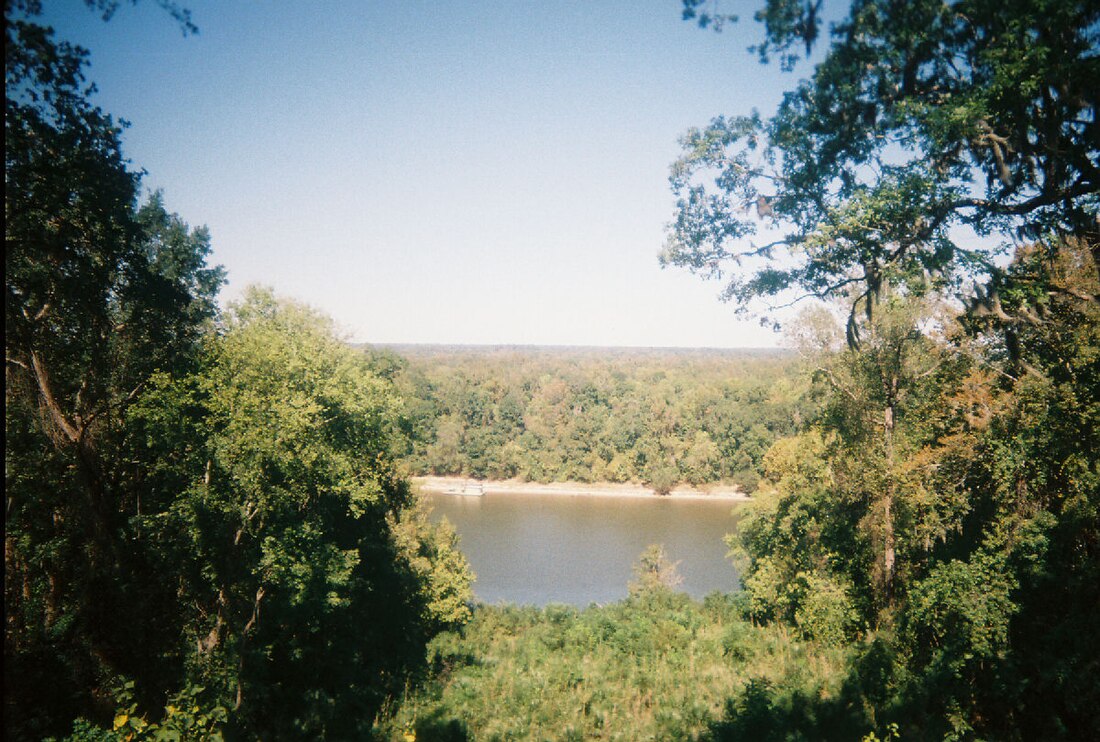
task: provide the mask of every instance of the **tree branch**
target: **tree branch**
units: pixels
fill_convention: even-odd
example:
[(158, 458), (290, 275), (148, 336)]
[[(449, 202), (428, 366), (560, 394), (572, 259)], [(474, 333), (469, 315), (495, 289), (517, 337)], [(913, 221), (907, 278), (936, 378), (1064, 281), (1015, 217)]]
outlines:
[(47, 371), (35, 351), (31, 351), (30, 356), (33, 370), (40, 394), (52, 418), (70, 442), (75, 443), (79, 441), (81, 437), (80, 432), (73, 423), (68, 420), (54, 396)]
[(971, 198), (959, 199), (948, 205), (951, 210), (957, 210), (967, 208), (976, 208), (1003, 215), (1024, 215), (1044, 206), (1053, 205), (1065, 200), (1099, 192), (1099, 187), (1087, 181), (1083, 182), (1079, 181), (1067, 189), (1062, 189), (1054, 193), (1044, 193), (1022, 202), (1014, 204), (1005, 204), (984, 199), (977, 199)]

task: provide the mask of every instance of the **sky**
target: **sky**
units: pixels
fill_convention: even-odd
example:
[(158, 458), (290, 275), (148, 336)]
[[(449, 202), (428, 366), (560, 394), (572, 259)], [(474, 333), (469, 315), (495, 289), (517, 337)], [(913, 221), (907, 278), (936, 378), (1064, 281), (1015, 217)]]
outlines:
[(78, 0), (47, 1), (45, 19), (64, 38), (89, 48), (98, 105), (128, 122), (123, 149), (136, 168), (145, 169), (144, 188), (163, 190), (167, 207), (193, 226), (207, 225), (212, 234), (213, 260), (228, 271), (223, 303), (239, 298), (247, 285), (261, 283), (332, 316), (347, 337), (355, 342), (693, 347), (770, 347), (781, 338), (718, 299), (722, 287), (675, 268), (661, 269), (657, 259), (675, 204), (666, 179), (682, 133), (720, 114), (771, 113), (798, 77), (759, 63), (747, 50), (762, 31), (748, 16), (717, 35), (680, 20), (679, 0), (492, 2), (373, 0), (346, 2), (185, 1), (200, 32), (185, 37), (177, 23), (151, 0), (122, 5), (106, 24)]

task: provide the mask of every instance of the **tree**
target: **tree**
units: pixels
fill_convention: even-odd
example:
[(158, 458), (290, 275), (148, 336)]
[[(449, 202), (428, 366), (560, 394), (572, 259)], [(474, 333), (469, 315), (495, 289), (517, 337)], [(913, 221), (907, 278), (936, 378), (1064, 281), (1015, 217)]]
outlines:
[[(785, 96), (776, 115), (766, 122), (758, 114), (714, 120), (708, 128), (690, 130), (683, 139), (684, 155), (673, 165), (670, 181), (679, 201), (663, 260), (715, 278), (737, 265), (724, 293), (742, 310), (774, 301), (813, 298), (843, 302), (847, 310), (846, 339), (850, 349), (851, 385), (834, 384), (838, 410), (862, 397), (879, 405), (877, 412), (833, 419), (850, 445), (876, 430), (881, 463), (879, 534), (883, 593), (890, 602), (895, 570), (896, 429), (900, 398), (917, 378), (910, 360), (923, 352), (925, 317), (897, 311), (904, 304), (915, 308), (935, 294), (961, 298), (964, 278), (978, 278), (971, 309), (1008, 319), (1000, 297), (1008, 279), (995, 261), (998, 250), (1019, 236), (1037, 240), (1047, 255), (1056, 255), (1068, 239), (1087, 242), (1094, 265), (1100, 260), (1097, 214), (1100, 179), (1096, 99), (1100, 78), (1092, 32), (1100, 16), (1096, 3), (882, 2), (854, 2), (846, 19), (831, 28), (832, 42), (811, 77)], [(808, 55), (818, 35), (820, 2), (770, 0), (757, 16), (766, 26), (765, 42), (757, 49), (764, 61), (778, 51), (789, 69), (798, 60), (793, 43), (803, 41)], [(715, 28), (735, 18), (700, 11), (700, 2), (684, 0), (684, 17)], [(986, 248), (965, 247), (957, 236), (961, 227), (986, 240)], [(751, 240), (761, 222), (779, 235), (762, 245)], [(1004, 328), (1010, 355), (1018, 358), (1015, 323)]]
[(935, 315), (928, 303), (904, 297), (891, 297), (881, 302), (874, 322), (857, 322), (863, 341), (859, 351), (849, 348), (820, 358), (815, 372), (830, 394), (818, 423), (839, 433), (836, 447), (831, 451), (837, 490), (866, 508), (860, 523), (875, 546), (876, 562), (870, 573), (879, 606), (888, 606), (894, 602), (900, 540), (908, 540), (909, 533), (898, 533), (900, 522), (904, 531), (914, 524), (909, 500), (919, 488), (906, 472), (909, 459), (927, 440), (921, 435), (926, 431), (919, 421), (927, 396), (936, 397), (951, 383), (953, 369), (944, 341), (918, 329)]
[(205, 230), (193, 230), (165, 210), (159, 195), (137, 208), (139, 177), (123, 158), (116, 121), (90, 102), (91, 88), (83, 78), (86, 51), (53, 38), (52, 31), (33, 22), (39, 3), (5, 3), (5, 215), (6, 485), (5, 582), (6, 728), (18, 735), (42, 735), (58, 729), (54, 725), (95, 704), (93, 691), (106, 687), (118, 673), (148, 680), (145, 687), (159, 687), (178, 664), (178, 653), (146, 651), (148, 647), (163, 648), (171, 631), (172, 588), (147, 570), (145, 544), (134, 548), (128, 518), (143, 506), (140, 473), (127, 464), (125, 417), (155, 370), (185, 367), (195, 360), (199, 339), (214, 313), (214, 297), (223, 277), (220, 269), (205, 265), (210, 246)]
[(671, 562), (662, 544), (650, 544), (637, 558), (632, 568), (635, 578), (629, 585), (630, 595), (636, 597), (669, 592), (676, 589), (683, 581), (678, 569), (679, 562)]
[[(810, 297), (850, 296), (849, 343), (858, 345), (857, 311), (871, 318), (884, 289), (891, 285), (960, 293), (968, 276), (983, 283), (999, 275), (996, 258), (1005, 240), (1050, 234), (1090, 236), (1093, 262), (1100, 260), (1095, 244), (1100, 185), (1100, 129), (1095, 115), (1100, 76), (1093, 31), (1100, 17), (1100, 6), (1088, 1), (1035, 0), (1009, 4), (987, 0), (899, 3), (859, 0), (830, 32), (831, 44), (811, 77), (786, 94), (775, 117), (765, 120), (758, 114), (716, 118), (706, 128), (689, 130), (682, 139), (684, 154), (673, 166), (670, 181), (679, 201), (662, 262), (728, 281), (723, 295), (743, 310)], [(762, 59), (779, 52), (789, 68), (797, 58), (793, 45), (802, 40), (809, 50), (820, 32), (819, 2), (769, 0), (756, 17), (765, 22), (765, 41), (758, 48)], [(698, 13), (696, 0), (685, 0), (685, 14), (708, 26), (721, 18)], [(965, 233), (985, 238), (983, 247), (971, 247)], [(753, 238), (761, 224), (770, 232), (762, 242)]]
[[(431, 635), (468, 617), (470, 573), (450, 531), (433, 528), (419, 511), (391, 459), (390, 437), (396, 424), (396, 401), (391, 384), (375, 375), (367, 358), (336, 339), (328, 320), (297, 304), (276, 300), (269, 291), (255, 289), (225, 319), (224, 336), (211, 340), (203, 366), (192, 375), (157, 376), (133, 418), (154, 458), (170, 456), (173, 450), (190, 449), (181, 469), (190, 476), (182, 491), (169, 491), (165, 509), (142, 518), (142, 524), (163, 545), (164, 570), (176, 572), (185, 621), (181, 633), (198, 651), (190, 660), (202, 684), (216, 688), (221, 702), (234, 710), (230, 726), (246, 736), (355, 737), (365, 735), (385, 699), (400, 691), (410, 672), (423, 660), (423, 646)], [(160, 481), (175, 490), (175, 478)]]
[[(829, 393), (815, 427), (827, 445), (791, 456), (792, 441), (773, 445), (761, 501), (741, 524), (740, 545), (750, 558), (745, 582), (754, 614), (822, 631), (833, 642), (851, 629), (850, 614), (823, 612), (806, 591), (851, 596), (881, 648), (852, 661), (849, 687), (905, 736), (1088, 738), (1100, 732), (1087, 708), (1100, 701), (1095, 675), (1096, 633), (1085, 628), (1097, 605), (1098, 481), (1095, 401), (1100, 258), (1096, 32), (1100, 8), (1095, 2), (885, 2), (858, 0), (830, 31), (831, 41), (810, 77), (786, 95), (775, 117), (721, 118), (684, 136), (685, 155), (673, 165), (671, 183), (680, 201), (663, 260), (711, 277), (728, 277), (725, 296), (745, 312), (813, 298), (838, 302), (846, 315), (845, 346), (816, 364)], [(778, 56), (788, 69), (818, 40), (822, 2), (770, 0), (757, 16), (766, 26), (761, 59)], [(685, 16), (715, 28), (734, 20), (695, 0), (685, 0)], [(938, 303), (956, 314), (923, 311)]]
[[(168, 212), (158, 192), (138, 208), (139, 177), (123, 157), (115, 120), (91, 103), (82, 72), (88, 55), (32, 21), (40, 3), (11, 1), (6, 10), (5, 193), (5, 737), (35, 739), (68, 733), (109, 738), (112, 718), (119, 735), (213, 734), (224, 724), (241, 737), (365, 737), (380, 707), (404, 688), (431, 634), (466, 619), (470, 574), (452, 532), (429, 524), (393, 465), (395, 392), (383, 366), (346, 347), (323, 318), (258, 290), (219, 322), (214, 299), (224, 272), (207, 264), (210, 236)], [(88, 4), (108, 16), (120, 3), (96, 0)]]
[(6, 28), (5, 190), (6, 368), (33, 390), (49, 423), (44, 428), (57, 448), (72, 451), (89, 506), (92, 528), (103, 537), (111, 508), (97, 448), (153, 369), (172, 366), (193, 349), (204, 324), (213, 316), (215, 295), (223, 279), (222, 269), (205, 266), (210, 247), (206, 230), (192, 231), (176, 217), (168, 214), (158, 193), (140, 211), (136, 209), (139, 175), (129, 170), (120, 150), (119, 129), (111, 117), (89, 102), (82, 71), (88, 53), (78, 47), (52, 41), (52, 31), (28, 21), (7, 19)]

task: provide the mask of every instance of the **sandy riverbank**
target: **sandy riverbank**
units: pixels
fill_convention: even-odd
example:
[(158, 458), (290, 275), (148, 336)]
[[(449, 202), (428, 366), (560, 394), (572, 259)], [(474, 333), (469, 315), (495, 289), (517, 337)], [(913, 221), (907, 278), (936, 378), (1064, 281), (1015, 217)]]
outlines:
[[(467, 484), (481, 484), (486, 494), (526, 495), (533, 494), (545, 495), (652, 498), (659, 497), (652, 489), (636, 484), (561, 482), (545, 484), (511, 480), (488, 480), (482, 481), (456, 477), (414, 477), (410, 480), (421, 492), (438, 493), (460, 489)], [(704, 489), (678, 487), (665, 497), (676, 499), (704, 499), (713, 500), (748, 501), (750, 497), (734, 487), (715, 485)]]

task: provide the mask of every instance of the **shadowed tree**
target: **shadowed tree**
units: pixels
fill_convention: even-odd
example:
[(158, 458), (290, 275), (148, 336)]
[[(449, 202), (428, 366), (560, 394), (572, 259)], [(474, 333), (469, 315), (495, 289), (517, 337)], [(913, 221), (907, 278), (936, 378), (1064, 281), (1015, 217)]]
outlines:
[[(766, 38), (755, 50), (763, 61), (778, 57), (788, 70), (826, 38), (811, 74), (785, 95), (775, 116), (720, 117), (686, 134), (669, 180), (679, 202), (661, 260), (725, 282), (723, 295), (741, 311), (764, 313), (808, 298), (838, 302), (845, 316), (845, 351), (818, 366), (830, 390), (821, 424), (826, 443), (813, 467), (789, 453), (794, 442), (779, 442), (768, 457), (798, 463), (769, 473), (760, 506), (744, 523), (742, 543), (751, 560), (746, 585), (755, 612), (800, 623), (826, 616), (804, 608), (809, 576), (840, 577), (867, 619), (884, 616), (879, 633), (892, 659), (859, 704), (876, 710), (878, 730), (891, 718), (903, 738), (1092, 738), (1099, 730), (1079, 698), (1100, 699), (1094, 678), (1095, 632), (1084, 629), (1096, 607), (1098, 479), (1095, 450), (1096, 339), (1100, 253), (1100, 131), (1096, 113), (1100, 66), (1097, 50), (1100, 4), (1088, 1), (855, 1), (826, 34), (816, 0), (767, 0), (758, 14)], [(781, 719), (780, 692), (755, 687), (750, 700), (777, 739), (789, 736), (801, 721)], [(714, 4), (684, 0), (684, 18), (715, 29), (736, 20)], [(917, 311), (927, 302), (954, 306), (961, 322)], [(857, 661), (850, 669), (857, 688), (862, 670)]]
[(164, 209), (159, 195), (137, 208), (139, 178), (121, 154), (118, 123), (88, 100), (93, 88), (83, 78), (86, 51), (53, 38), (51, 31), (33, 22), (39, 3), (5, 3), (5, 222), (6, 486), (5, 580), (6, 729), (40, 735), (91, 701), (91, 691), (116, 672), (146, 678), (148, 687), (163, 687), (178, 661), (176, 652), (147, 651), (148, 647), (166, 648), (165, 632), (171, 633), (171, 587), (149, 572), (144, 548), (132, 546), (129, 517), (142, 508), (140, 476), (127, 465), (124, 418), (154, 370), (186, 367), (193, 362), (200, 337), (214, 313), (214, 296), (222, 281), (222, 270), (205, 265), (210, 246), (205, 230), (192, 230)]

